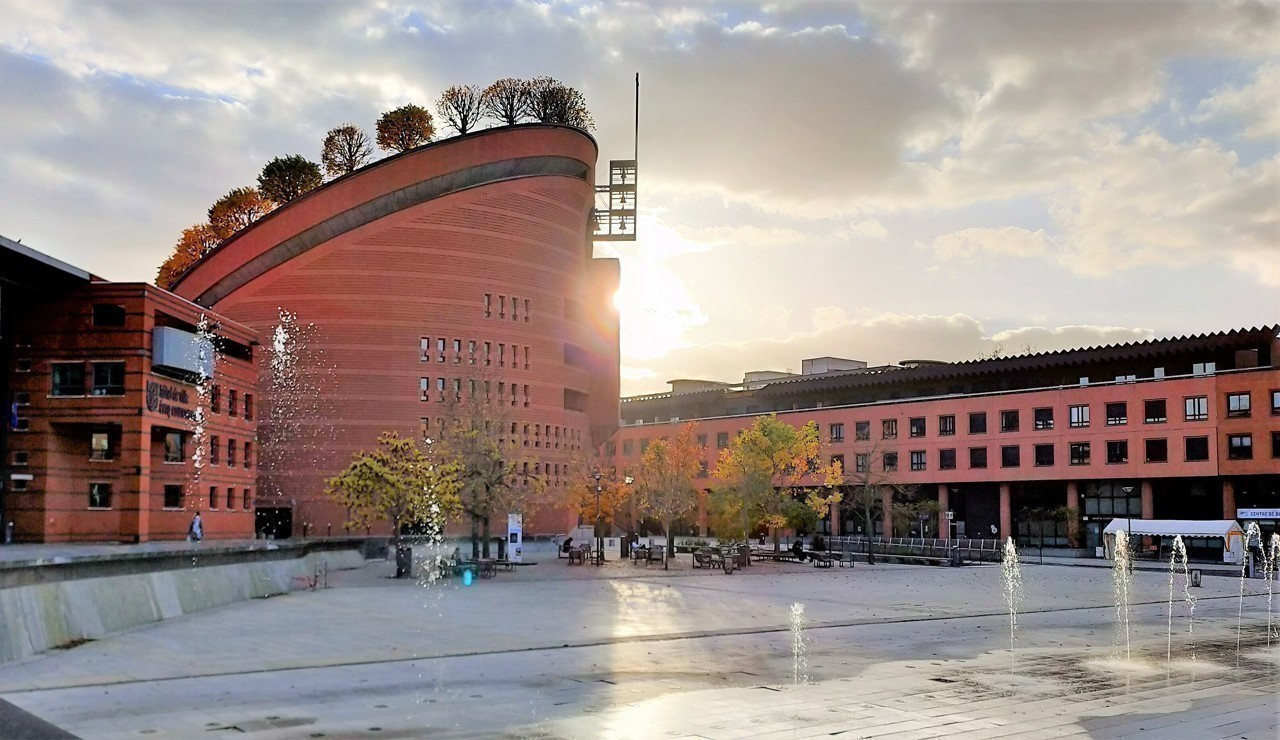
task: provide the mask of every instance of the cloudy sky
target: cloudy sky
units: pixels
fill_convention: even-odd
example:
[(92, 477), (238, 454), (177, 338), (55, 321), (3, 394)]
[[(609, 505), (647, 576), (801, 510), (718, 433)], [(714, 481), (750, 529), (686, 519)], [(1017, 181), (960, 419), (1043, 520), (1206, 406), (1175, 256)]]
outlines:
[(437, 0), (433, 2), (0, 2), (0, 233), (114, 280), (151, 280), (182, 228), (202, 219), (208, 204), (232, 187), (250, 183), (270, 157), (297, 152), (316, 160), (324, 131), (349, 120), (370, 128), (380, 111), (408, 102), (430, 104), (447, 85), (550, 74), (584, 91), (595, 116), (602, 160), (631, 156), (634, 72), (642, 74), (640, 236), (634, 244), (601, 244), (596, 252), (623, 259), (623, 392), (661, 391), (673, 376), (734, 380), (750, 369), (798, 370), (802, 357), (833, 355), (883, 363), (909, 358), (967, 359), (1001, 346), (1007, 354), (1280, 322), (1280, 6), (1273, 2), (664, 2)]

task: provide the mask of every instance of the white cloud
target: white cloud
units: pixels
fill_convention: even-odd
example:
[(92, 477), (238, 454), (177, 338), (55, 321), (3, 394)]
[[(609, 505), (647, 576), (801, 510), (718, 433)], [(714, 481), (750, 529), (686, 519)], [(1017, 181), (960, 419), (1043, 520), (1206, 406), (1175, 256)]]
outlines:
[(988, 256), (1032, 257), (1045, 255), (1050, 247), (1050, 241), (1043, 230), (1032, 231), (1016, 227), (996, 228), (969, 228), (936, 237), (929, 246), (942, 259), (965, 261)]
[(1202, 122), (1225, 121), (1236, 124), (1242, 128), (1243, 135), (1252, 139), (1274, 139), (1280, 136), (1280, 64), (1272, 63), (1258, 68), (1250, 82), (1242, 86), (1232, 86), (1220, 88), (1198, 104), (1193, 119)]
[(850, 222), (838, 232), (843, 236), (855, 238), (874, 239), (884, 239), (888, 234), (888, 230), (880, 221), (874, 218), (867, 218), (858, 221)]

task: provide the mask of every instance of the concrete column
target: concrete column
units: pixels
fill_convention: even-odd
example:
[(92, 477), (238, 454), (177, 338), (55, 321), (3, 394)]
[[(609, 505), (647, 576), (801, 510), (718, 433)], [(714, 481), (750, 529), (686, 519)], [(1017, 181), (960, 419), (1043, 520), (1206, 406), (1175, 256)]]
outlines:
[[(707, 511), (706, 509), (707, 495), (706, 491), (699, 491), (697, 499), (697, 522), (700, 535), (704, 537), (708, 536), (707, 523)], [(634, 522), (634, 498), (632, 504), (632, 517)]]
[(939, 518), (938, 522), (939, 538), (949, 541), (951, 534), (951, 522), (947, 520), (946, 514), (950, 507), (949, 498), (949, 488), (947, 484), (937, 484), (939, 511)]
[(1079, 511), (1080, 507), (1078, 482), (1069, 481), (1066, 488), (1066, 506), (1070, 510), (1068, 522), (1068, 533), (1069, 543), (1072, 548), (1080, 548), (1079, 529)]
[(1009, 483), (1002, 481), (999, 485), (999, 536), (1002, 541), (1012, 536), (1012, 520), (1011, 487)]
[(1141, 506), (1141, 518), (1149, 520), (1154, 518), (1153, 486), (1150, 480), (1142, 480), (1140, 484)]
[(1222, 495), (1223, 519), (1236, 520), (1236, 507), (1234, 481), (1224, 478), (1222, 481)]
[(883, 537), (893, 537), (892, 489), (886, 486), (881, 489), (882, 516)]

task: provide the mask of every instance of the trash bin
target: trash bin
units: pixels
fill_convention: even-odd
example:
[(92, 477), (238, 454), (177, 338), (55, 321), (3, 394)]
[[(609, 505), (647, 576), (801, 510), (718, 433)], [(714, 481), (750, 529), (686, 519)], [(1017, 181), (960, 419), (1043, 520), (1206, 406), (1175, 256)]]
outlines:
[(396, 552), (396, 578), (407, 578), (412, 576), (413, 551), (411, 545), (403, 544), (397, 547)]
[(1201, 587), (1202, 573), (1201, 569), (1191, 569), (1189, 573), (1190, 581), (1190, 586), (1195, 587)]

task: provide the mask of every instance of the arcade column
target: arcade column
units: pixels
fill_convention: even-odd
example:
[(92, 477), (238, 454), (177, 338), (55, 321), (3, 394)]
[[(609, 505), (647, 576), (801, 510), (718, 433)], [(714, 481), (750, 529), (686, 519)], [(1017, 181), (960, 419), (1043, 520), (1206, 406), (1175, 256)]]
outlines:
[(1002, 541), (1012, 536), (1012, 518), (1011, 495), (1011, 488), (1010, 484), (1006, 482), (999, 483), (999, 536)]
[(946, 519), (947, 512), (950, 508), (949, 497), (949, 488), (947, 484), (937, 484), (939, 510), (938, 519), (938, 526), (941, 539), (949, 540), (951, 532), (951, 522)]
[(1141, 518), (1147, 520), (1154, 519), (1153, 487), (1151, 480), (1142, 480), (1140, 484), (1140, 490)]
[(882, 520), (883, 536), (887, 538), (893, 537), (892, 489), (885, 485), (881, 490)]
[(1223, 520), (1236, 520), (1236, 507), (1234, 481), (1224, 478), (1222, 481), (1222, 496)]
[(1079, 525), (1080, 521), (1079, 512), (1080, 507), (1079, 498), (1079, 487), (1077, 482), (1071, 481), (1066, 484), (1066, 506), (1069, 510), (1068, 519), (1068, 533), (1069, 545), (1073, 548), (1079, 548)]

